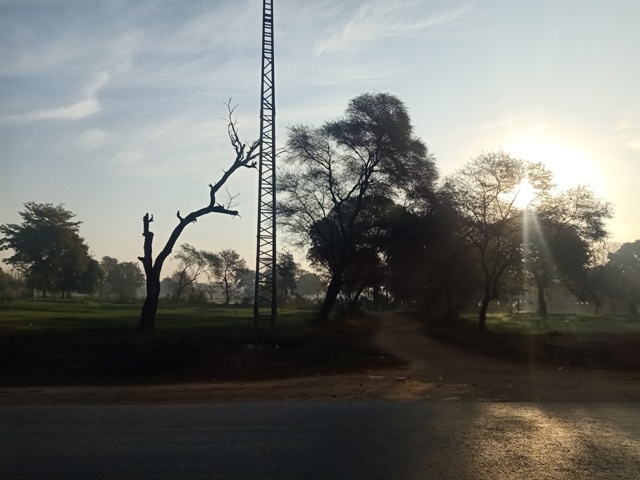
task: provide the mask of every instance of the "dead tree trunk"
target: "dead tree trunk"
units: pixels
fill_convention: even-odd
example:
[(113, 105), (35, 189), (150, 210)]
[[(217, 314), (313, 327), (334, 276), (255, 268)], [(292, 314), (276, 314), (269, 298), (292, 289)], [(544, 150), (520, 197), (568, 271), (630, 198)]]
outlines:
[(210, 191), (210, 197), (209, 204), (205, 207), (190, 213), (183, 218), (178, 210), (177, 216), (180, 221), (171, 234), (166, 244), (154, 261), (152, 248), (154, 235), (149, 226), (154, 218), (147, 213), (143, 218), (144, 256), (138, 258), (142, 262), (146, 279), (146, 297), (141, 312), (139, 323), (140, 331), (151, 331), (154, 327), (160, 292), (160, 278), (163, 264), (172, 251), (183, 230), (188, 224), (196, 222), (199, 217), (211, 213), (219, 213), (234, 216), (238, 215), (238, 210), (231, 210), (233, 197), (226, 205), (216, 202), (216, 194), (234, 172), (242, 167), (255, 168), (258, 153), (259, 141), (255, 141), (248, 147), (240, 141), (236, 127), (236, 123), (233, 119), (233, 109), (227, 104), (229, 113), (228, 122), (228, 134), (232, 145), (236, 153), (236, 157), (229, 170), (225, 171), (219, 181), (213, 185), (209, 183)]
[(143, 264), (146, 280), (146, 294), (141, 313), (139, 326), (140, 330), (146, 331), (153, 330), (160, 292), (160, 274), (164, 260), (157, 259), (155, 265), (152, 260), (152, 246), (154, 234), (149, 230), (149, 224), (153, 221), (153, 217), (147, 213), (143, 218), (144, 256), (139, 258)]

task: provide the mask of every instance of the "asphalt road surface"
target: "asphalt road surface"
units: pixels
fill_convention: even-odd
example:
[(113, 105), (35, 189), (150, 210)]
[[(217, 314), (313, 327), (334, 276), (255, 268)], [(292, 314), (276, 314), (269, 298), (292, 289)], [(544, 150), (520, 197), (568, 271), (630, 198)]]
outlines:
[(640, 404), (510, 403), (419, 403), (366, 402), (322, 404), (304, 403), (140, 406), (17, 406), (0, 408), (0, 479), (327, 479), (510, 479), (640, 479)]

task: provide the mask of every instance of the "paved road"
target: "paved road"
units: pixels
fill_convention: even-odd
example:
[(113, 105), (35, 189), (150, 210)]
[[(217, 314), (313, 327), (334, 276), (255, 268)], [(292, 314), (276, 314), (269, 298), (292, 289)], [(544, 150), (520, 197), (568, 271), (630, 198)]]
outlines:
[(640, 404), (418, 403), (373, 402), (346, 404), (248, 404), (148, 406), (29, 406), (0, 408), (0, 479), (288, 479), (498, 479), (640, 479)]

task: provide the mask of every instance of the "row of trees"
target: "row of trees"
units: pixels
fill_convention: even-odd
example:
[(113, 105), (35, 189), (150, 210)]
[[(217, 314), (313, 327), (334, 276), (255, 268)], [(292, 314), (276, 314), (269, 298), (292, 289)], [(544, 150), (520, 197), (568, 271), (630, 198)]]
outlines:
[(0, 250), (13, 250), (13, 254), (3, 261), (12, 266), (15, 276), (1, 272), (0, 292), (8, 296), (17, 296), (25, 287), (34, 297), (38, 291), (44, 298), (49, 294), (58, 294), (62, 298), (69, 297), (73, 292), (91, 295), (97, 295), (101, 298), (116, 296), (121, 299), (128, 299), (136, 296), (136, 290), (143, 285), (144, 277), (137, 264), (130, 262), (119, 262), (116, 258), (104, 257), (100, 263), (90, 255), (88, 246), (79, 233), (79, 228), (82, 222), (74, 220), (75, 215), (63, 206), (46, 203), (26, 202), (24, 211), (20, 212), (22, 223), (0, 225)]
[[(307, 250), (308, 259), (330, 279), (318, 319), (325, 322), (339, 295), (354, 305), (366, 290), (375, 304), (384, 295), (394, 301), (417, 306), (441, 318), (454, 318), (460, 309), (479, 304), (478, 325), (484, 329), (488, 307), (499, 299), (515, 298), (531, 287), (536, 290), (539, 312), (547, 314), (546, 293), (550, 286), (560, 284), (583, 301), (604, 297), (603, 289), (636, 292), (628, 309), (636, 311), (638, 270), (631, 270), (627, 244), (604, 266), (594, 265), (594, 250), (608, 235), (604, 224), (612, 215), (612, 207), (583, 185), (560, 193), (555, 188), (551, 172), (543, 164), (523, 161), (501, 151), (480, 154), (440, 183), (433, 157), (424, 143), (415, 136), (406, 107), (395, 96), (383, 94), (363, 94), (350, 101), (344, 116), (318, 127), (299, 125), (290, 129), (284, 170), (279, 177), (279, 221), (294, 245)], [(618, 277), (625, 288), (603, 280), (615, 270), (625, 274)], [(526, 204), (521, 202), (528, 191), (531, 195)], [(614, 267), (624, 257), (624, 267)]]
[[(227, 306), (233, 299), (248, 303), (253, 302), (255, 283), (255, 271), (247, 268), (245, 260), (233, 249), (224, 249), (216, 253), (197, 249), (189, 244), (182, 244), (176, 256), (180, 263), (172, 275), (161, 280), (162, 293), (174, 301), (195, 300), (216, 301), (220, 299)], [(278, 305), (285, 305), (300, 295), (313, 300), (322, 289), (322, 281), (318, 276), (301, 268), (290, 252), (284, 252), (277, 255), (276, 272), (278, 291)]]
[[(164, 285), (172, 292), (167, 292), (175, 301), (179, 301), (187, 295), (192, 295), (197, 292), (205, 293), (212, 297), (221, 293), (224, 299), (224, 303), (228, 305), (232, 297), (236, 295), (244, 278), (249, 271), (243, 258), (235, 251), (231, 249), (226, 249), (216, 253), (197, 249), (189, 244), (182, 244), (176, 256), (180, 263), (171, 277), (163, 280)], [(202, 284), (197, 281), (205, 276), (210, 283)]]
[(79, 228), (82, 222), (74, 220), (75, 215), (61, 205), (45, 204), (26, 202), (24, 211), (19, 212), (23, 223), (0, 225), (0, 249), (14, 251), (12, 255), (3, 261), (13, 267), (14, 276), (4, 272), (0, 273), (0, 291), (9, 296), (18, 296), (21, 290), (27, 289), (32, 297), (38, 292), (43, 298), (50, 294), (58, 294), (62, 298), (68, 297), (73, 293), (96, 295), (101, 298), (114, 297), (121, 299), (128, 299), (136, 296), (136, 290), (143, 285), (144, 277), (137, 264), (130, 262), (120, 262), (116, 259), (106, 256), (99, 262), (90, 255), (88, 246), (79, 233)]
[[(14, 254), (4, 261), (14, 268), (15, 276), (0, 270), (0, 294), (8, 297), (17, 296), (27, 287), (33, 297), (37, 292), (45, 297), (49, 294), (57, 294), (64, 298), (76, 293), (94, 295), (101, 299), (113, 298), (122, 301), (129, 301), (139, 296), (139, 292), (145, 283), (145, 277), (138, 262), (121, 262), (116, 258), (105, 256), (99, 262), (90, 256), (88, 247), (79, 233), (81, 222), (73, 220), (76, 216), (62, 205), (42, 204), (28, 202), (20, 214), (23, 223), (2, 225), (0, 229), (4, 236), (1, 241), (3, 248), (13, 250)], [(247, 268), (246, 261), (234, 249), (223, 249), (217, 253), (198, 249), (188, 244), (182, 244), (175, 255), (178, 265), (174, 273), (161, 281), (164, 296), (178, 302), (187, 299), (214, 300), (222, 299), (225, 305), (239, 299), (253, 299), (255, 272)], [(297, 292), (297, 282), (304, 274), (290, 252), (278, 254), (277, 273), (281, 304), (287, 303)]]
[[(560, 285), (578, 299), (592, 302), (598, 307), (623, 301), (633, 314), (640, 302), (639, 242), (629, 243), (607, 256), (607, 262), (597, 262), (595, 252), (607, 237), (606, 222), (612, 215), (612, 207), (583, 185), (563, 192), (555, 189), (551, 172), (542, 164), (524, 161), (502, 151), (482, 153), (440, 182), (434, 158), (423, 141), (415, 135), (406, 106), (392, 94), (362, 94), (349, 102), (344, 116), (318, 127), (297, 124), (290, 129), (282, 168), (278, 176), (278, 221), (290, 244), (305, 251), (310, 262), (326, 280), (326, 292), (317, 318), (326, 322), (338, 299), (355, 308), (365, 295), (375, 306), (384, 302), (419, 307), (439, 318), (455, 318), (459, 310), (479, 305), (478, 325), (483, 329), (489, 306), (496, 301), (516, 298), (533, 288), (541, 314), (548, 313), (547, 294), (550, 287)], [(101, 263), (92, 259), (78, 231), (79, 223), (64, 207), (28, 202), (22, 215), (22, 225), (0, 225), (0, 248), (13, 250), (14, 255), (4, 261), (20, 273), (33, 291), (70, 293), (88, 291), (100, 281), (117, 293), (115, 274), (141, 281), (137, 266), (105, 257)], [(210, 189), (206, 206), (183, 217), (177, 212), (178, 223), (161, 251), (153, 258), (152, 214), (143, 216), (144, 255), (139, 258), (143, 266), (146, 297), (141, 316), (141, 329), (152, 329), (160, 293), (162, 267), (185, 227), (210, 212), (236, 216), (232, 197), (223, 203), (215, 197), (226, 181), (238, 168), (255, 168), (259, 142), (247, 146), (240, 141), (229, 106), (228, 134), (236, 156), (230, 167)], [(176, 301), (197, 289), (219, 291), (227, 304), (251, 273), (237, 253), (227, 249), (214, 254), (183, 244), (176, 256), (181, 266), (164, 284), (172, 286)], [(295, 282), (302, 278), (292, 255), (284, 254), (278, 258), (278, 287), (284, 302), (295, 293)]]

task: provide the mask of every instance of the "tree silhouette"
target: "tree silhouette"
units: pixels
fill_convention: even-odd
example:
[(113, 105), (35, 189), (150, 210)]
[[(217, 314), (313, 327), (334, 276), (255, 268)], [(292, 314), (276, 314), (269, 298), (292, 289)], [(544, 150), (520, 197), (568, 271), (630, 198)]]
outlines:
[(300, 267), (290, 252), (282, 252), (278, 254), (276, 266), (276, 271), (278, 279), (278, 292), (280, 300), (279, 305), (285, 305), (294, 295), (297, 288), (297, 278), (300, 271)]
[(414, 212), (406, 211), (395, 220), (391, 233), (391, 240), (385, 250), (385, 290), (391, 294), (395, 303), (408, 305), (419, 308), (434, 320), (451, 320), (457, 317), (459, 309), (468, 306), (474, 299), (477, 304), (479, 280), (482, 276), (475, 254), (469, 248), (459, 228), (460, 219), (455, 209), (451, 207), (444, 194), (439, 194), (436, 199), (431, 200), (429, 209)]
[(115, 266), (110, 270), (106, 280), (110, 290), (110, 294), (116, 294), (118, 301), (128, 301), (136, 296), (137, 290), (144, 285), (144, 276), (140, 268), (138, 263), (130, 262), (116, 262)]
[(609, 262), (606, 266), (610, 268), (615, 274), (618, 279), (619, 288), (618, 295), (626, 302), (630, 314), (637, 315), (640, 302), (640, 240), (635, 240), (637, 241), (625, 243), (615, 252), (609, 254)]
[(310, 246), (309, 255), (325, 268), (330, 279), (326, 294), (318, 315), (318, 321), (326, 321), (344, 282), (345, 271), (358, 255), (358, 243), (364, 232), (375, 225), (370, 223), (371, 207), (378, 203), (374, 198), (399, 199), (420, 188), (430, 188), (437, 177), (436, 168), (425, 144), (415, 136), (406, 107), (397, 97), (384, 93), (374, 94), (363, 94), (349, 101), (344, 118), (328, 122), (318, 128), (302, 125), (294, 126), (289, 133), (286, 163), (291, 166), (278, 177), (279, 194), (278, 211), (280, 222), (289, 233), (294, 244), (302, 248)]
[(606, 238), (608, 233), (605, 227), (605, 220), (612, 216), (611, 206), (597, 198), (593, 192), (583, 185), (555, 195), (546, 195), (539, 205), (525, 216), (525, 229), (531, 233), (524, 238), (525, 265), (528, 272), (533, 278), (537, 291), (539, 312), (545, 316), (548, 312), (545, 291), (552, 281), (560, 282), (572, 292), (577, 294), (588, 280), (588, 271), (591, 261), (593, 244)]
[(255, 141), (249, 146), (241, 142), (238, 134), (237, 123), (233, 118), (234, 109), (227, 103), (228, 113), (227, 126), (229, 139), (236, 155), (234, 160), (229, 168), (215, 184), (209, 184), (209, 203), (204, 207), (194, 211), (183, 217), (177, 212), (179, 222), (170, 235), (165, 245), (154, 261), (153, 254), (153, 243), (154, 235), (149, 226), (153, 221), (153, 215), (145, 214), (143, 218), (144, 255), (138, 258), (143, 264), (146, 280), (146, 297), (141, 311), (139, 328), (144, 331), (153, 330), (160, 292), (160, 275), (165, 261), (172, 252), (175, 245), (186, 226), (196, 222), (198, 218), (206, 214), (215, 213), (236, 216), (238, 211), (234, 210), (230, 200), (226, 205), (216, 200), (216, 196), (220, 190), (231, 176), (240, 168), (255, 168), (258, 154), (259, 141)]
[(179, 302), (183, 294), (194, 290), (198, 278), (203, 275), (207, 274), (209, 263), (216, 256), (211, 252), (197, 249), (189, 244), (184, 244), (180, 246), (180, 251), (175, 257), (181, 261), (177, 269), (170, 277), (175, 283), (174, 301)]
[(539, 164), (528, 164), (502, 151), (481, 154), (470, 161), (446, 181), (444, 189), (460, 215), (462, 235), (476, 252), (483, 274), (483, 291), (478, 320), (479, 329), (484, 330), (489, 303), (498, 297), (505, 273), (521, 262), (522, 225), (521, 213), (515, 204), (519, 191), (519, 187), (527, 177), (534, 188), (543, 194), (550, 186), (550, 173), (541, 168)]
[(232, 249), (225, 249), (216, 253), (211, 262), (210, 266), (213, 276), (218, 279), (220, 289), (225, 299), (225, 305), (229, 305), (232, 296), (238, 292), (241, 286), (244, 276), (248, 270), (246, 264), (245, 260), (241, 257), (239, 253)]
[(74, 221), (75, 214), (64, 208), (62, 204), (55, 206), (50, 203), (42, 204), (34, 202), (26, 202), (24, 211), (20, 212), (23, 222), (19, 224), (8, 224), (0, 225), (0, 232), (3, 236), (0, 240), (0, 250), (10, 249), (14, 251), (13, 255), (2, 261), (13, 266), (23, 277), (34, 294), (36, 289), (41, 290), (43, 298), (48, 292), (55, 291), (61, 292), (63, 296), (82, 287), (82, 274), (87, 270), (89, 260), (88, 247), (79, 235), (79, 227), (82, 222)]

